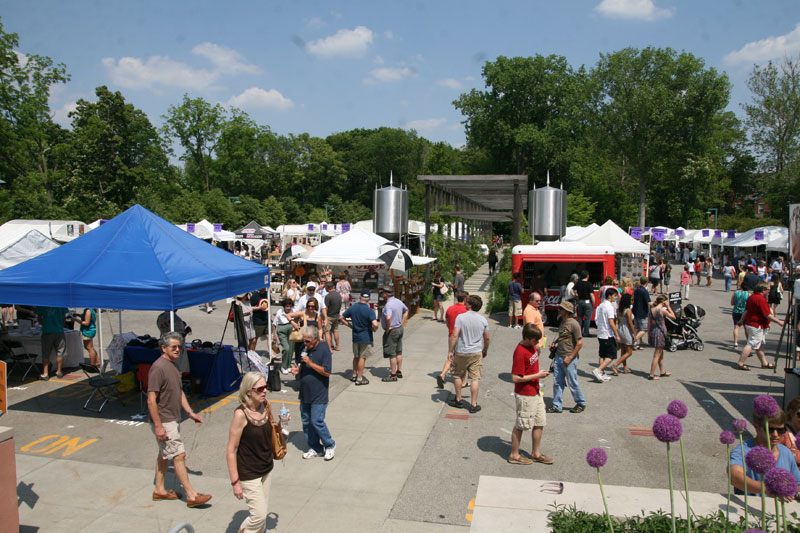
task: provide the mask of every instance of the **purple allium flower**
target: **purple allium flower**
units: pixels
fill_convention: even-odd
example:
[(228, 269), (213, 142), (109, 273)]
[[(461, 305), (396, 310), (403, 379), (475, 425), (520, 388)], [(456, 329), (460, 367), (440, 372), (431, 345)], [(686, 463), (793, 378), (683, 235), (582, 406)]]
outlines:
[(747, 423), (745, 420), (741, 419), (735, 419), (733, 422), (733, 427), (735, 431), (739, 433), (743, 433), (747, 428)]
[(792, 474), (787, 470), (780, 468), (773, 468), (766, 473), (764, 480), (767, 490), (778, 498), (793, 498), (797, 491), (797, 482)]
[(778, 412), (779, 408), (775, 399), (767, 395), (758, 395), (753, 402), (753, 413), (757, 416), (769, 418), (775, 416)]
[(594, 468), (598, 468), (602, 467), (606, 464), (607, 460), (607, 455), (603, 449), (599, 448), (593, 448), (587, 453), (586, 460), (589, 465)]
[(672, 415), (679, 419), (685, 418), (688, 412), (687, 406), (681, 401), (677, 400), (673, 400), (673, 401), (669, 403), (667, 410), (668, 414)]
[(745, 460), (748, 467), (758, 474), (765, 474), (775, 467), (775, 458), (772, 452), (766, 448), (760, 446), (756, 446), (747, 453), (745, 457)]
[(725, 430), (720, 433), (719, 441), (723, 444), (729, 445), (734, 443), (735, 441), (735, 435), (730, 431)]
[(657, 416), (653, 424), (653, 432), (655, 437), (662, 442), (675, 442), (679, 440), (682, 434), (682, 426), (680, 420), (676, 417), (670, 414)]

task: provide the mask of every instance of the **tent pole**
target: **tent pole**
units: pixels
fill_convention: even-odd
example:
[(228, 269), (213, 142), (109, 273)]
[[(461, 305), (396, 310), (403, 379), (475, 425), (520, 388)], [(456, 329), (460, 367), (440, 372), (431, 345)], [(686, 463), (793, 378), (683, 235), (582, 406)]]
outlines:
[(97, 309), (97, 322), (99, 341), (100, 368), (101, 372), (103, 368), (104, 356), (103, 338), (102, 331), (102, 309)]
[(118, 334), (122, 334), (122, 329), (123, 325), (122, 318), (122, 309), (119, 309), (118, 312), (119, 328), (118, 332), (120, 333)]
[(175, 314), (174, 310), (171, 310), (170, 313), (170, 332), (175, 331), (174, 324), (175, 326)]

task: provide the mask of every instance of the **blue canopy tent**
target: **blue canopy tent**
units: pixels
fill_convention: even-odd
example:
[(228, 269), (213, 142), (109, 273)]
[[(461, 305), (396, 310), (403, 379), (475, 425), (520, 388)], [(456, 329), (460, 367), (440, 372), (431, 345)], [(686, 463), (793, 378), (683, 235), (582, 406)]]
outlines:
[(10, 303), (31, 305), (141, 310), (162, 310), (183, 308), (270, 286), (269, 269), (231, 254), (191, 235), (139, 205), (135, 205), (113, 219), (81, 237), (47, 253), (0, 272), (0, 299)]

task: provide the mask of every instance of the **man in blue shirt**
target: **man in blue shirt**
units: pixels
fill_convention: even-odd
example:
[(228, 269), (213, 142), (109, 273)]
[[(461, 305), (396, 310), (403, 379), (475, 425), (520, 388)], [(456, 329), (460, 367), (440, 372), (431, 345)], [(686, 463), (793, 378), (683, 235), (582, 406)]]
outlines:
[(402, 343), (404, 332), (404, 325), (408, 315), (408, 308), (402, 301), (394, 297), (391, 290), (385, 288), (381, 291), (385, 298), (385, 302), (381, 320), (384, 331), (383, 338), (383, 349), (384, 357), (390, 360), (391, 375), (383, 378), (382, 381), (387, 382), (394, 382), (403, 377), (402, 372)]
[(518, 321), (522, 314), (522, 307), (521, 303), (522, 291), (522, 287), (519, 281), (520, 277), (519, 271), (513, 274), (513, 279), (509, 284), (508, 288), (509, 302), (509, 328), (520, 328)]
[[(789, 471), (800, 485), (800, 474), (792, 452), (779, 442), (786, 431), (785, 418), (783, 409), (778, 409), (778, 414), (768, 419), (754, 415), (753, 422), (756, 434), (755, 439), (751, 439), (744, 442), (744, 456), (755, 447), (759, 446), (771, 449), (776, 459), (776, 467)], [(743, 462), (741, 446), (737, 445), (731, 450), (729, 466), (731, 475), (731, 482), (735, 489), (737, 494), (743, 494), (746, 482), (748, 494), (761, 494), (761, 476), (757, 474)], [(765, 421), (769, 422), (770, 436), (765, 435)]]
[(42, 358), (43, 372), (39, 379), (45, 380), (49, 380), (49, 366), (51, 353), (55, 349), (57, 368), (56, 374), (57, 378), (61, 378), (63, 361), (66, 351), (66, 342), (64, 332), (64, 319), (69, 310), (62, 307), (52, 307), (38, 306), (35, 311), (42, 326), (41, 348)]
[(291, 371), (293, 375), (300, 377), (299, 396), (303, 431), (310, 449), (303, 455), (303, 459), (310, 459), (323, 455), (326, 461), (333, 459), (335, 454), (335, 442), (332, 437), (325, 421), (325, 416), (328, 403), (329, 378), (332, 364), (331, 352), (327, 345), (319, 342), (319, 329), (314, 326), (305, 326), (302, 331), (304, 347)]
[(369, 289), (363, 289), (360, 295), (360, 300), (342, 313), (340, 317), (340, 322), (353, 330), (352, 336), (353, 356), (353, 376), (349, 379), (357, 385), (365, 385), (370, 382), (363, 377), (363, 373), (366, 359), (370, 354), (373, 341), (373, 332), (378, 330), (378, 322), (375, 314), (368, 303), (371, 294)]

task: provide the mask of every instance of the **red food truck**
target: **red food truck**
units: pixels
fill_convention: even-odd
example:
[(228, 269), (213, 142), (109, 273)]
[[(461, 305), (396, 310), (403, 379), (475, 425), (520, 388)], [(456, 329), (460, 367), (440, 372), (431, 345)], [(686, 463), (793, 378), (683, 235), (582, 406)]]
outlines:
[[(526, 305), (533, 287), (546, 286), (544, 315), (545, 323), (553, 324), (556, 320), (558, 307), (562, 296), (562, 289), (569, 281), (570, 275), (585, 270), (589, 272), (589, 281), (598, 288), (602, 285), (605, 276), (615, 277), (615, 256), (613, 248), (604, 246), (595, 246), (574, 242), (556, 242), (544, 242), (534, 245), (517, 245), (512, 250), (512, 274), (520, 272), (520, 282), (523, 287), (522, 303)], [(597, 289), (595, 295), (595, 304), (599, 303)]]

